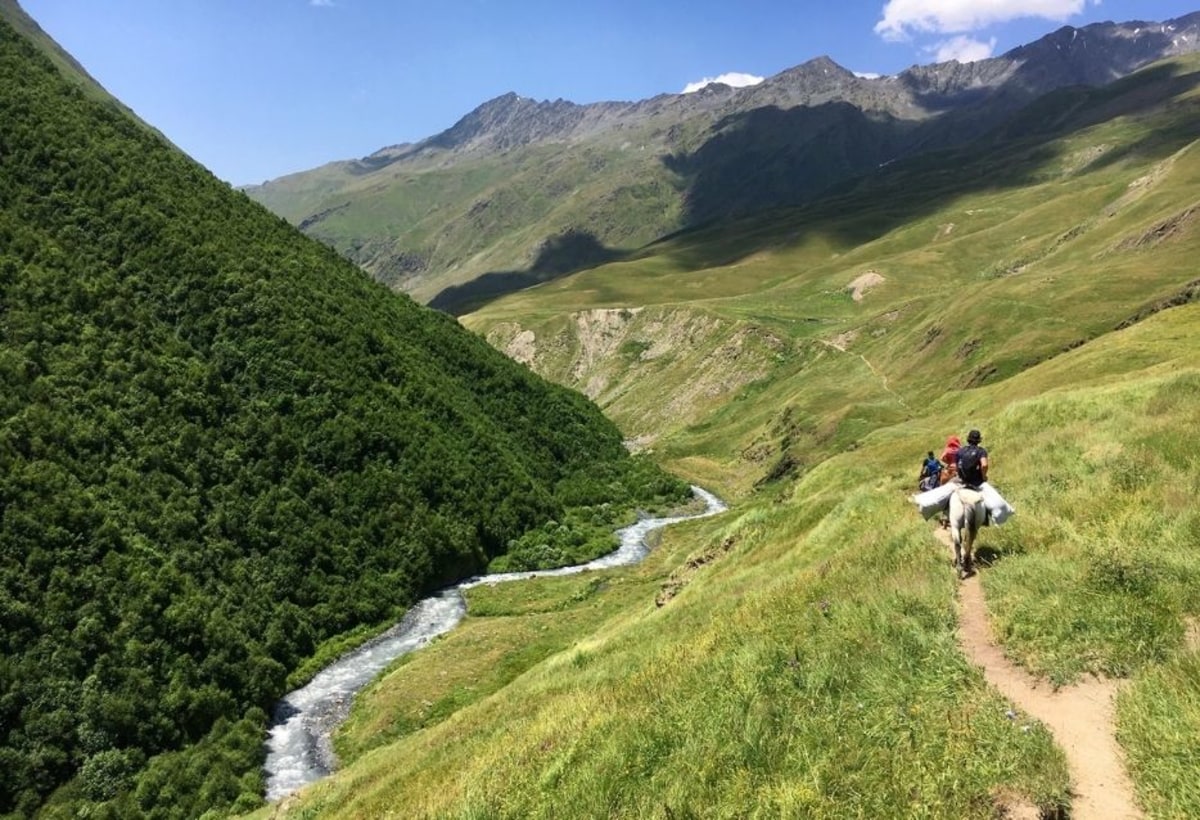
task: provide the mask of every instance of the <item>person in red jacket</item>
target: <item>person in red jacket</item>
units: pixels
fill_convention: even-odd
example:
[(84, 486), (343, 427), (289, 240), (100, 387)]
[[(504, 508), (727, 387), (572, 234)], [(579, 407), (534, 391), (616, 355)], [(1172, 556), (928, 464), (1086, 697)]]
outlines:
[(941, 483), (944, 484), (955, 477), (957, 470), (957, 454), (961, 446), (961, 441), (959, 437), (955, 435), (950, 435), (947, 440), (946, 446), (941, 455), (940, 460), (947, 468), (943, 473)]

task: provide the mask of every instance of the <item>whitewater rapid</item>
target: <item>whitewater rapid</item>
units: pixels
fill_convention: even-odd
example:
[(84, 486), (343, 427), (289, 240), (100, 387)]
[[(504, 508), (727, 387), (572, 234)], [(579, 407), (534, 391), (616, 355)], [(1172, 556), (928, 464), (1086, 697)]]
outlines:
[(355, 694), (395, 659), (418, 648), (453, 628), (466, 614), (466, 603), (461, 591), (480, 585), (565, 575), (632, 564), (642, 560), (650, 551), (645, 539), (650, 531), (686, 520), (711, 516), (726, 510), (725, 504), (707, 490), (693, 486), (693, 493), (707, 504), (704, 512), (693, 515), (643, 519), (617, 532), (621, 546), (613, 552), (587, 563), (557, 569), (476, 576), (419, 601), (394, 627), (340, 658), (316, 675), (308, 684), (284, 697), (275, 707), (267, 744), (268, 753), (265, 765), (268, 800), (276, 801), (331, 773), (338, 764), (332, 748), (332, 733), (347, 717)]

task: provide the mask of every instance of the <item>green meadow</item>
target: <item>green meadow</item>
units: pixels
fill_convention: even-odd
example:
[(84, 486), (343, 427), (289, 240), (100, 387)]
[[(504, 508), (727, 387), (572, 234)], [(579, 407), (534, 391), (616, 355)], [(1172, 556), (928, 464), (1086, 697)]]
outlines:
[(1117, 705), (1117, 733), (1142, 805), (1152, 817), (1200, 817), (1200, 651), (1194, 639), (1199, 611), (1200, 376), (1197, 260), (1200, 256), (1200, 59), (1164, 63), (1100, 91), (1067, 93), (970, 149), (897, 164), (819, 204), (679, 235), (646, 247), (633, 258), (514, 294), (463, 318), (464, 323), (539, 372), (588, 393), (656, 461), (732, 502), (724, 516), (673, 526), (637, 567), (469, 591), (469, 615), (457, 629), (397, 663), (362, 695), (337, 740), (343, 769), (260, 816), (313, 817), (993, 817), (1013, 795), (1033, 801), (1047, 814), (1069, 810), (1071, 797), (1064, 758), (1040, 723), (1018, 717), (957, 649), (955, 579), (946, 552), (909, 501), (923, 453), (976, 426), (992, 454), (992, 477), (1018, 515), (980, 535), (981, 576), (993, 629), (1009, 657), (1052, 686), (1099, 674), (1125, 680)]

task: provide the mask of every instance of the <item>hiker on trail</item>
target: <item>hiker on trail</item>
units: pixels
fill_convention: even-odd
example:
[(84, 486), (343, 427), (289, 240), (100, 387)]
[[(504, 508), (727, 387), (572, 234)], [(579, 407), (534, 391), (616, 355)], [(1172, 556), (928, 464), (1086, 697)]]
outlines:
[(966, 447), (959, 449), (956, 455), (957, 474), (964, 486), (977, 491), (982, 484), (986, 482), (989, 464), (987, 450), (981, 446), (982, 436), (979, 430), (972, 429), (969, 433), (967, 439), (968, 443)]
[(954, 478), (957, 473), (957, 454), (960, 448), (961, 444), (959, 437), (955, 435), (951, 435), (947, 440), (946, 446), (941, 455), (940, 459), (946, 466), (945, 474), (941, 482), (943, 484)]
[(943, 465), (934, 455), (932, 451), (928, 451), (926, 457), (922, 463), (921, 471), (918, 478), (918, 491), (924, 491), (929, 490), (939, 486)]

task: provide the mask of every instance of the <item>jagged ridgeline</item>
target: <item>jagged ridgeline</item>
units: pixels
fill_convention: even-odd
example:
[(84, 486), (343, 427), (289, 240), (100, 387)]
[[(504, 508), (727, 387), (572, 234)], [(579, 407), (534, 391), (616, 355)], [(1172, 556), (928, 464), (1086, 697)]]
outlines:
[(681, 483), (626, 455), (618, 430), (578, 394), (550, 385), (444, 317), (372, 282), (361, 271), (221, 182), (118, 108), (98, 100), (62, 74), (38, 47), (0, 17), (0, 772), (0, 813), (109, 816), (197, 816), (210, 807), (258, 801), (265, 710), (285, 689), (290, 673), (332, 636), (395, 617), (420, 592), (481, 569), (524, 533), (587, 505), (649, 503), (687, 495)]

